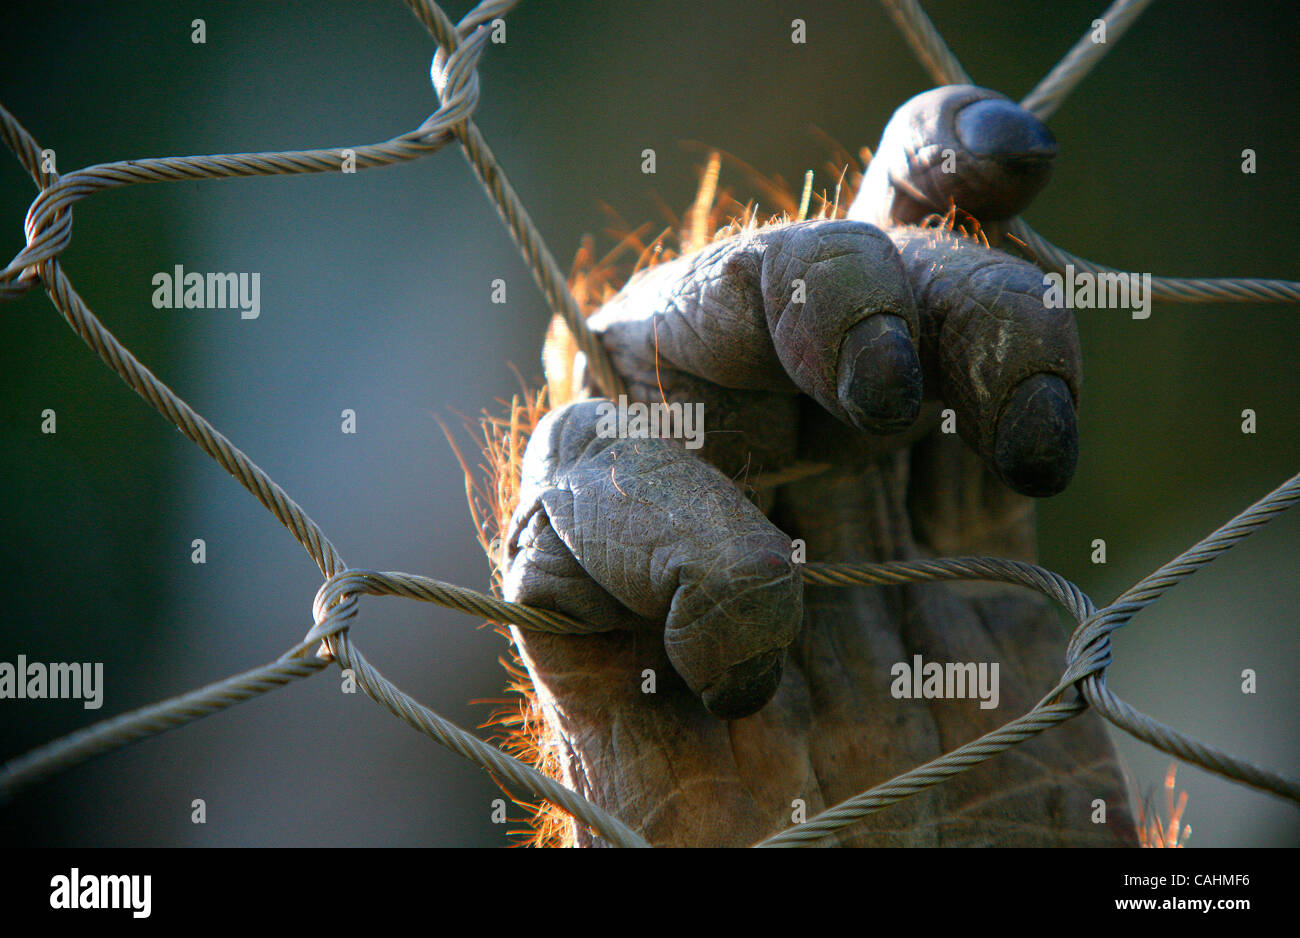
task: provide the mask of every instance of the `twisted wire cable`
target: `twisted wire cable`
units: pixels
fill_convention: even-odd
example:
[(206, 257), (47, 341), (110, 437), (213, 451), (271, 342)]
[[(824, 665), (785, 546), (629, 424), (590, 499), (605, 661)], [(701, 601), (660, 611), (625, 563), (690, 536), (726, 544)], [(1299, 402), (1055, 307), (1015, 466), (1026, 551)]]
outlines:
[(1097, 611), (1091, 600), (1073, 583), (1054, 572), (1030, 563), (1002, 558), (954, 557), (936, 560), (896, 561), (877, 563), (814, 562), (803, 565), (801, 571), (805, 582), (817, 585), (844, 586), (869, 585), (895, 585), (908, 582), (952, 580), (986, 580), (1019, 584), (1035, 589), (1060, 603), (1080, 622)]
[(52, 301), (68, 323), (91, 349), (134, 391), (177, 427), (181, 432), (229, 473), (283, 524), (310, 555), (324, 575), (328, 576), (346, 567), (335, 546), (307, 513), (252, 460), (133, 356), (94, 315), (73, 287), (56, 259), (46, 259), (37, 265)]
[[(1176, 585), (1300, 501), (1300, 477), (1299, 473), (1189, 549), (1141, 580), (1076, 631), (1069, 644), (1066, 655), (1076, 655), (1128, 624), (1132, 617)], [(1080, 688), (1088, 702), (1110, 722), (1156, 748), (1223, 776), (1300, 803), (1300, 781), (1269, 770), (1178, 732), (1127, 704), (1107, 688), (1103, 672), (1085, 679)]]
[(364, 692), (406, 723), (442, 745), (509, 783), (513, 791), (528, 791), (537, 797), (547, 799), (593, 829), (616, 847), (648, 847), (648, 843), (638, 834), (600, 807), (556, 781), (451, 723), (403, 692), (374, 668), (351, 642), (345, 630), (326, 637), (330, 652), (342, 668), (352, 671)]
[[(1233, 302), (1300, 302), (1300, 282), (1265, 278), (1180, 278), (1152, 276), (1150, 283), (1152, 295), (1158, 299), (1183, 303)], [(1040, 267), (1063, 274), (1070, 264), (1077, 270), (1094, 274), (1105, 273), (1127, 276), (1127, 272), (1074, 255), (1049, 241), (1020, 218), (1015, 218), (1008, 226), (1008, 230), (1025, 242)]]
[(1136, 21), (1153, 0), (1116, 0), (1099, 18), (1105, 22), (1105, 42), (1093, 41), (1094, 31), (1090, 28), (1058, 63), (1021, 102), (1021, 106), (1045, 122), (1056, 112), (1065, 99), (1100, 61), (1113, 45)]
[(302, 643), (274, 661), (195, 690), (94, 724), (52, 741), (0, 765), (0, 803), (7, 801), (18, 792), (66, 769), (139, 740), (155, 736), (206, 717), (320, 671), (331, 663), (325, 659), (300, 657), (311, 643)]
[(20, 277), (26, 271), (58, 256), (71, 240), (72, 207), (79, 201), (96, 192), (134, 184), (169, 181), (332, 172), (341, 171), (344, 150), (354, 153), (356, 167), (363, 169), (410, 161), (438, 151), (452, 140), (449, 128), (472, 111), (477, 104), (478, 81), (469, 79), (483, 44), (481, 37), (448, 60), (447, 68), (454, 91), (439, 109), (414, 130), (377, 144), (314, 150), (190, 156), (129, 160), (93, 165), (61, 177), (39, 173), (40, 147), (9, 112), (0, 106), (0, 124), (7, 142), (43, 189), (29, 209), (24, 224), (27, 244), (0, 273), (0, 300), (14, 298), (35, 285), (31, 275)]
[(939, 85), (954, 84), (975, 84), (974, 80), (961, 64), (917, 0), (881, 0), (882, 5), (898, 27), (918, 60)]
[[(613, 400), (626, 393), (626, 385), (600, 340), (591, 330), (568, 286), (567, 279), (475, 123), (468, 119), (451, 127), (472, 168), (489, 194), (553, 312), (563, 319), (586, 359), (588, 368), (603, 394)], [(431, 83), (441, 100), (451, 87), (446, 71), (464, 36), (513, 7), (518, 0), (484, 0), (455, 27), (437, 4), (427, 0), (404, 0), (439, 45), (431, 69)]]
[[(338, 170), (339, 150), (323, 150), (128, 161), (90, 167), (62, 177), (41, 170), (41, 148), (14, 117), (0, 106), (0, 134), (42, 189), (25, 218), (27, 245), (0, 274), (0, 299), (16, 297), (40, 280), (73, 330), (131, 387), (237, 479), (292, 532), (327, 576), (313, 603), (314, 626), (303, 640), (274, 661), (187, 694), (94, 724), (0, 766), (0, 799), (70, 766), (139, 739), (172, 729), (324, 669), (332, 659), (353, 672), (363, 691), (412, 726), (495, 775), (555, 803), (616, 845), (646, 846), (644, 839), (582, 796), (466, 732), (410, 698), (370, 665), (349, 638), (359, 594), (403, 596), (530, 628), (575, 635), (606, 630), (548, 610), (534, 609), (422, 576), (349, 569), (322, 531), (267, 475), (130, 354), (87, 308), (62, 271), (57, 257), (70, 241), (73, 204), (92, 192), (140, 182)], [(985, 579), (1029, 586), (1059, 601), (1081, 624), (1068, 643), (1066, 674), (1029, 713), (971, 743), (828, 810), (817, 817), (763, 842), (767, 847), (813, 842), (882, 807), (923, 790), (1093, 706), (1110, 721), (1150, 744), (1230, 778), (1300, 802), (1300, 783), (1188, 738), (1136, 710), (1107, 689), (1104, 672), (1111, 660), (1109, 634), (1173, 586), (1300, 500), (1299, 475), (1099, 611), (1071, 581), (1035, 565), (995, 558), (959, 558), (879, 564), (813, 563), (800, 568), (807, 582), (829, 586), (884, 585), (926, 580)], [(550, 254), (469, 117), (478, 101), (477, 62), (487, 35), (480, 27), (514, 5), (514, 0), (485, 0), (454, 26), (435, 3), (406, 0), (440, 45), (431, 72), (442, 105), (419, 129), (384, 143), (356, 149), (356, 165), (363, 168), (424, 156), (457, 137), (520, 245), (554, 309), (566, 318), (579, 341), (593, 343), (588, 359), (598, 375), (605, 352), (590, 334)], [(945, 81), (970, 81), (915, 0), (883, 0), (927, 66)], [(1099, 58), (1076, 48), (1030, 96), (1049, 115)], [(1205, 285), (1273, 284), (1265, 298), (1293, 298), (1289, 281), (1169, 281)], [(1107, 11), (1120, 35), (1147, 2), (1121, 2)], [(1079, 688), (1085, 700), (1060, 701), (1071, 686)], [(312, 659), (306, 652), (318, 641), (325, 649)]]
[[(1054, 114), (1070, 93), (1135, 22), (1152, 0), (1117, 0), (1099, 17), (1106, 22), (1106, 43), (1093, 43), (1091, 27), (1059, 62), (1020, 103), (1044, 121)], [(1150, 286), (1155, 299), (1185, 303), (1234, 302), (1300, 302), (1300, 281), (1263, 278), (1181, 278), (1152, 276)], [(920, 62), (938, 84), (974, 84), (973, 80), (961, 65), (917, 0), (880, 0)], [(1021, 218), (1014, 218), (1006, 229), (1025, 244), (1037, 264), (1047, 270), (1063, 274), (1069, 265), (1082, 272), (1127, 275), (1125, 271), (1074, 255), (1046, 239)]]
[[(901, 774), (756, 844), (762, 847), (811, 845), (887, 806), (925, 790), (1082, 712), (1090, 704), (1113, 724), (1149, 744), (1218, 775), (1300, 803), (1300, 781), (1255, 765), (1172, 729), (1125, 703), (1105, 686), (1104, 671), (1111, 661), (1109, 635), (1157, 598), (1300, 501), (1300, 478), (1298, 474), (1125, 592), (1102, 611), (1091, 610), (1091, 601), (1069, 581), (1033, 565), (989, 558), (959, 558), (941, 561), (899, 562), (875, 565), (808, 564), (808, 581), (828, 585), (899, 583), (923, 579), (996, 579), (1030, 586), (1062, 602), (1079, 623), (1067, 646), (1067, 669), (1059, 684), (1025, 715), (920, 767)], [(1057, 698), (1073, 683), (1087, 701), (1058, 702)]]
[[(325, 611), (351, 594), (390, 595), (428, 602), (498, 622), (514, 624), (536, 631), (570, 635), (593, 634), (609, 631), (611, 627), (580, 622), (562, 613), (502, 600), (493, 596), (431, 578), (403, 573), (350, 569), (327, 579), (318, 592), (313, 605), (313, 612), (317, 622), (321, 622)], [(314, 630), (307, 639), (325, 637)]]
[(879, 810), (925, 790), (986, 761), (996, 755), (1084, 711), (1087, 705), (1076, 702), (1041, 705), (1018, 719), (945, 755), (849, 799), (807, 820), (755, 844), (756, 847), (794, 847), (809, 846)]
[[(0, 135), (42, 189), (24, 220), (28, 244), (0, 274), (0, 299), (16, 298), (40, 280), (46, 283), (52, 302), (82, 339), (133, 389), (239, 481), (293, 533), (328, 579), (347, 568), (344, 561), (316, 523), (261, 469), (144, 366), (94, 316), (61, 270), (57, 257), (71, 240), (71, 206), (93, 192), (141, 182), (338, 170), (340, 151), (324, 150), (139, 160), (93, 166), (62, 178), (42, 171), (40, 145), (7, 110), (0, 106)], [(51, 774), (134, 741), (192, 721), (320, 670), (329, 661), (301, 659), (307, 640), (276, 661), (193, 692), (98, 723), (0, 765), (0, 798)], [(487, 769), (559, 804), (614, 843), (631, 847), (645, 842), (598, 808), (522, 763), (469, 735), (403, 694), (369, 666), (342, 640), (364, 669), (365, 691), (406, 720)], [(428, 155), (450, 142), (447, 125), (464, 120), (477, 104), (478, 84), (474, 69), (486, 36), (481, 31), (443, 57), (440, 72), (444, 95), (442, 106), (418, 130), (383, 144), (356, 148), (356, 166), (365, 168)], [(531, 627), (565, 631), (594, 631), (554, 612), (528, 609), (425, 578), (409, 578), (395, 586), (468, 611), (518, 616)], [(337, 610), (343, 628), (356, 616), (354, 601)], [(487, 2), (466, 18), (471, 22), (502, 6)]]

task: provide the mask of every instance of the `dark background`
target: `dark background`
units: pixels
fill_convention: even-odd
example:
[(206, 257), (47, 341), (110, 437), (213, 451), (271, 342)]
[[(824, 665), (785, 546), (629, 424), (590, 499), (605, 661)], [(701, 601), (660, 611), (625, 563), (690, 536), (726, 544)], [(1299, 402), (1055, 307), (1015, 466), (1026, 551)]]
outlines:
[[(273, 476), (322, 525), (351, 565), (418, 573), (485, 590), (489, 572), (465, 509), (461, 472), (434, 418), (476, 413), (518, 388), (507, 362), (540, 381), (539, 348), (548, 313), (503, 227), (455, 146), (414, 164), (359, 173), (135, 186), (81, 202), (64, 267), (91, 307), (137, 356)], [(0, 757), (8, 758), (71, 730), (271, 660), (307, 632), (319, 572), (263, 507), (106, 370), (37, 291), (4, 308), (0, 361), (1, 660), (104, 661), (107, 703), (94, 713), (74, 701), (0, 701)], [(603, 201), (631, 222), (662, 222), (655, 196), (680, 211), (694, 195), (700, 140), (792, 181), (817, 168), (819, 188), (833, 186), (813, 124), (852, 151), (875, 142), (893, 108), (932, 84), (874, 2), (527, 2), (508, 16), (508, 44), (487, 48), (477, 121), (564, 267), (584, 234), (604, 229)], [(427, 80), (432, 41), (400, 2), (46, 4), (3, 11), (0, 99), (68, 171), (93, 163), (148, 156), (354, 146), (410, 130), (437, 106)], [(1299, 164), (1294, 4), (1157, 2), (1050, 123), (1063, 148), (1055, 179), (1027, 216), (1049, 238), (1086, 257), (1157, 275), (1300, 277), (1293, 226)], [(334, 670), (69, 771), (0, 808), (5, 842), (46, 845), (506, 845), (510, 838), (488, 819), (498, 789), (482, 771), (417, 734), (361, 695), (341, 696)], [(1294, 305), (1157, 306), (1146, 322), (1112, 310), (1079, 314), (1086, 372), (1080, 467), (1070, 490), (1041, 505), (1041, 558), (1103, 603), (1300, 469), (1300, 331)], [(1187, 732), (1292, 775), (1297, 771), (1299, 513), (1282, 519), (1169, 595), (1116, 637), (1111, 685), (1135, 705)], [(423, 604), (369, 598), (351, 634), (374, 663), (408, 692), (464, 727), (479, 725), (492, 708), (469, 701), (502, 696), (504, 642), (472, 618)], [(1103, 2), (929, 2), (927, 9), (975, 80), (1019, 99), (1105, 8)], [(1300, 814), (1280, 801), (1183, 766), (1193, 846), (1297, 844)], [(180, 262), (188, 270), (261, 272), (262, 317), (243, 322), (236, 310), (154, 310), (150, 277)], [(14, 159), (0, 160), (0, 248), (6, 259), (22, 248), (22, 217), (35, 191)], [(1141, 791), (1158, 791), (1169, 757), (1124, 737), (1117, 740)], [(339, 411), (358, 411), (359, 435), (339, 434)], [(658, 176), (639, 173), (644, 147), (659, 152)], [(1240, 693), (1241, 669), (1258, 670), (1259, 694)], [(493, 278), (507, 280), (509, 304), (488, 302)], [(808, 21), (807, 45), (789, 43), (792, 18)], [(189, 563), (192, 538), (208, 541), (207, 565)], [(57, 436), (38, 432), (43, 408), (58, 412)], [(189, 42), (193, 17), (207, 19), (207, 45)], [(1108, 565), (1089, 563), (1095, 537), (1109, 543)], [(207, 800), (208, 824), (190, 824), (192, 799)], [(1240, 151), (1257, 150), (1259, 173), (1242, 175)], [(1240, 412), (1255, 409), (1260, 432), (1242, 435)]]

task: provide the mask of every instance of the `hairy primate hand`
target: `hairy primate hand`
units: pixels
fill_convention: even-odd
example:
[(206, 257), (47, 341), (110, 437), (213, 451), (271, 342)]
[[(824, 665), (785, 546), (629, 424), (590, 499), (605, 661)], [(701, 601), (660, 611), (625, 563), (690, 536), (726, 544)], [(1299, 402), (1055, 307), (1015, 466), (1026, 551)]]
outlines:
[[(1081, 355), (1073, 316), (1044, 304), (1043, 273), (1030, 263), (944, 229), (913, 226), (955, 204), (992, 232), (1026, 206), (1048, 177), (1056, 142), (1035, 118), (998, 94), (966, 85), (935, 89), (908, 102), (892, 119), (848, 217), (750, 230), (639, 274), (589, 321), (628, 383), (630, 402), (667, 405), (680, 430), (702, 404), (702, 434), (690, 440), (618, 434), (609, 401), (593, 396), (544, 417), (529, 443), (506, 551), (506, 598), (555, 609), (614, 630), (583, 637), (515, 633), (561, 755), (566, 782), (660, 844), (746, 845), (935, 757), (1025, 711), (1056, 681), (1063, 667), (1064, 633), (1045, 600), (1012, 587), (966, 583), (847, 589), (804, 586), (799, 560), (888, 560), (974, 552), (1033, 559), (1032, 498), (1062, 492), (1076, 467)], [(1088, 714), (844, 831), (838, 841), (853, 844), (1104, 844), (1133, 842), (1133, 828), (1113, 754), (1100, 722)], [(899, 669), (956, 662), (982, 675), (979, 694), (913, 695), (921, 679), (899, 681)], [(748, 483), (798, 464), (822, 471), (767, 488)], [(1098, 800), (1110, 813), (1097, 824)]]

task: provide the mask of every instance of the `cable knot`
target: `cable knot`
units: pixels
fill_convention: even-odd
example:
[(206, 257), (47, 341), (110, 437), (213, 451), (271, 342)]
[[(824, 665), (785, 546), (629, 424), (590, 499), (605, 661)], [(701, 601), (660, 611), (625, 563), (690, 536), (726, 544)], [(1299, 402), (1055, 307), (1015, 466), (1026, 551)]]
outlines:
[(441, 106), (425, 123), (426, 128), (436, 121), (441, 129), (467, 120), (476, 108), (479, 100), (479, 80), (476, 68), (488, 36), (488, 28), (480, 26), (450, 54), (441, 45), (434, 56), (430, 68), (430, 80)]
[(303, 643), (319, 640), (325, 644), (320, 655), (324, 652), (332, 656), (329, 639), (347, 630), (350, 626), (357, 613), (359, 593), (368, 592), (363, 588), (367, 581), (365, 571), (346, 569), (327, 578), (318, 590), (312, 606), (314, 625), (304, 638)]
[(1067, 669), (1062, 677), (1061, 684), (1076, 684), (1090, 677), (1095, 677), (1104, 686), (1106, 669), (1112, 661), (1110, 634), (1117, 626), (1113, 607), (1109, 607), (1082, 621), (1071, 635), (1066, 652)]
[(0, 117), (6, 118), (16, 130), (15, 136), (22, 146), (20, 157), (42, 190), (30, 206), (24, 222), (26, 245), (0, 273), (0, 301), (14, 299), (24, 294), (41, 282), (39, 264), (59, 255), (70, 242), (72, 218), (70, 203), (57, 198), (67, 187), (57, 173), (40, 168), (41, 154), (35, 142), (9, 113), (0, 108)]

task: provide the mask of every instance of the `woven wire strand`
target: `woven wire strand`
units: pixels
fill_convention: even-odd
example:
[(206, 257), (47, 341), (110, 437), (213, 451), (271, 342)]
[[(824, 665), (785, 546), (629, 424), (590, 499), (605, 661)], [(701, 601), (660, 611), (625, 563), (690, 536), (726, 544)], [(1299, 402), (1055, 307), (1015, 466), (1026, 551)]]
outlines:
[[(350, 569), (321, 529), (267, 474), (137, 360), (90, 311), (61, 269), (58, 257), (71, 241), (72, 207), (93, 192), (146, 182), (338, 171), (343, 149), (143, 159), (94, 166), (63, 176), (43, 171), (40, 146), (12, 115), (0, 106), (0, 135), (41, 189), (24, 219), (27, 244), (0, 273), (0, 300), (17, 297), (41, 282), (70, 326), (122, 380), (250, 491), (299, 541), (326, 577), (313, 604), (313, 625), (305, 637), (274, 661), (180, 696), (102, 721), (6, 762), (0, 769), (0, 799), (80, 762), (196, 720), (325, 669), (332, 661), (352, 674), (363, 691), (413, 727), (519, 789), (550, 800), (616, 846), (647, 846), (645, 839), (599, 806), (451, 723), (406, 695), (370, 664), (349, 638), (359, 595), (391, 595), (425, 601), (523, 628), (575, 635), (606, 630), (551, 611), (517, 604), (440, 581), (411, 574)], [(1067, 667), (1059, 683), (1027, 714), (984, 736), (760, 843), (761, 847), (811, 844), (890, 804), (918, 793), (1084, 711), (1088, 705), (1137, 738), (1219, 774), (1300, 803), (1300, 783), (1189, 738), (1130, 707), (1105, 686), (1105, 667), (1111, 662), (1109, 634), (1168, 590), (1300, 500), (1298, 475), (1100, 610), (1070, 581), (1036, 565), (995, 558), (956, 558), (876, 564), (818, 563), (800, 569), (808, 584), (835, 587), (882, 586), (919, 581), (977, 579), (1019, 584), (1055, 599), (1079, 622), (1067, 649)], [(477, 67), (488, 33), (482, 28), (512, 8), (516, 0), (484, 0), (455, 25), (432, 0), (405, 0), (438, 45), (430, 74), (441, 105), (419, 128), (381, 143), (350, 148), (358, 168), (371, 168), (428, 156), (456, 138), (497, 207), (553, 310), (568, 324), (604, 393), (614, 397), (624, 386), (598, 339), (591, 333), (550, 252), (471, 118), (479, 99)], [(969, 77), (916, 0), (881, 0), (924, 65), (939, 81), (969, 83)], [(1276, 280), (1183, 280), (1158, 277), (1155, 295), (1174, 300), (1293, 300), (1300, 296), (1300, 284)], [(1083, 38), (1024, 100), (1024, 107), (1047, 119), (1108, 50)], [(1043, 260), (1093, 271), (1110, 270), (1059, 250), (1018, 220), (1014, 229)], [(1151, 0), (1117, 0), (1104, 15), (1111, 40), (1123, 34)], [(1060, 700), (1073, 685), (1085, 699)]]

